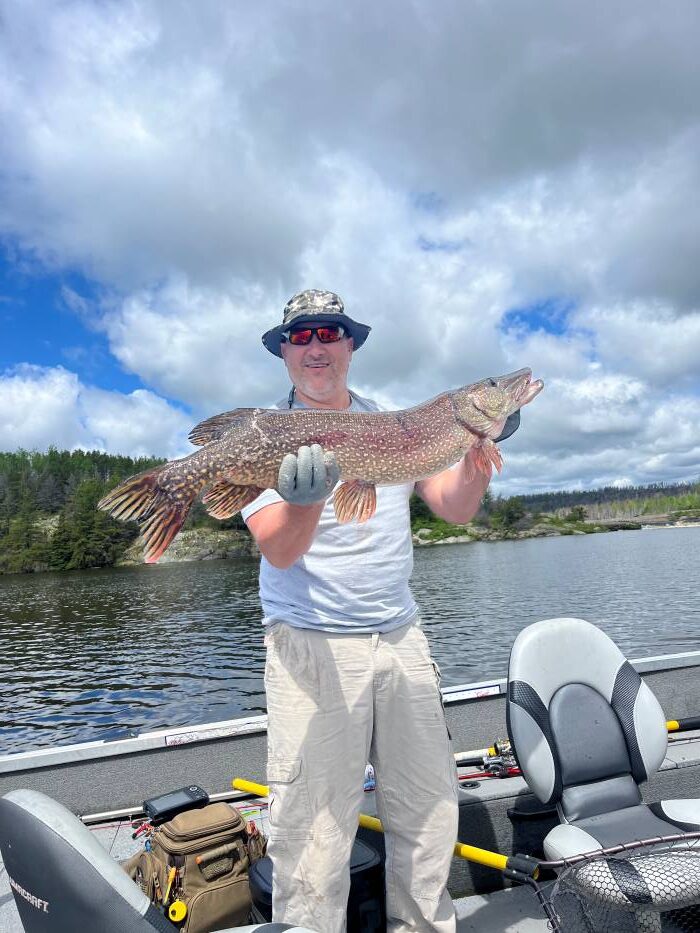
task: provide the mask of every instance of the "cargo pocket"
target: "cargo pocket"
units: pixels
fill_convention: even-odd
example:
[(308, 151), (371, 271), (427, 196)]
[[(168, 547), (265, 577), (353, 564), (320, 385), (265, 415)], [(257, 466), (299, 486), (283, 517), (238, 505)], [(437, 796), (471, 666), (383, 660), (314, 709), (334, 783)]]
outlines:
[(279, 758), (273, 757), (268, 760), (267, 775), (270, 788), (269, 819), (272, 838), (300, 839), (309, 837), (311, 832), (312, 818), (308, 786), (302, 758)]

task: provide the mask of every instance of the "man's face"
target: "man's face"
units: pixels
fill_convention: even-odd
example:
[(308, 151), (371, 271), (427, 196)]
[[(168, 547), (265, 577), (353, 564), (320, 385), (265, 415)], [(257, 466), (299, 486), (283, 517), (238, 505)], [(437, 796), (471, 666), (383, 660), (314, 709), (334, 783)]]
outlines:
[(323, 404), (346, 404), (345, 400), (339, 401), (347, 390), (347, 373), (352, 355), (353, 345), (352, 337), (345, 337), (334, 343), (321, 343), (315, 332), (309, 345), (296, 346), (284, 341), (281, 345), (281, 352), (291, 381), (299, 394), (313, 401)]

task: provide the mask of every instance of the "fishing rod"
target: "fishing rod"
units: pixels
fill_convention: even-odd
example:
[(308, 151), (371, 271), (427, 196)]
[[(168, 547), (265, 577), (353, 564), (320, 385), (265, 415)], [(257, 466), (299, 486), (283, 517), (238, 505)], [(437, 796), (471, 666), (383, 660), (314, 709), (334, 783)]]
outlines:
[(666, 722), (667, 732), (690, 731), (700, 729), (700, 716), (694, 716), (676, 720), (670, 720)]
[(498, 768), (464, 773), (457, 776), (460, 782), (472, 780), (478, 780), (490, 778), (497, 778), (499, 779), (511, 777), (522, 776), (521, 770), (516, 767), (500, 767)]
[(505, 740), (497, 739), (492, 746), (483, 748), (460, 752), (454, 754), (455, 763), (457, 766), (468, 765), (483, 765), (489, 759), (512, 755), (511, 744), (509, 740)]
[[(485, 763), (488, 759), (511, 754), (511, 746), (509, 740), (498, 739), (491, 746), (454, 753), (455, 762), (458, 766), (467, 765), (477, 765)], [(700, 716), (692, 716), (679, 719), (673, 719), (666, 721), (667, 732), (672, 733), (700, 730)]]

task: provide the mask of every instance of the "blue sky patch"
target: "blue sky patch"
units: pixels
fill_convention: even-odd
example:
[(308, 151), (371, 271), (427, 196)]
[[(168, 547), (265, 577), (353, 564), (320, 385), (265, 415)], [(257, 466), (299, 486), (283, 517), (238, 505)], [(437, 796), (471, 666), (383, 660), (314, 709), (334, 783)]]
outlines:
[(526, 305), (508, 310), (503, 316), (501, 323), (501, 331), (515, 329), (531, 333), (541, 331), (557, 336), (561, 336), (565, 334), (568, 328), (569, 316), (576, 306), (574, 300), (558, 297), (551, 297)]
[(50, 367), (61, 366), (77, 374), (82, 382), (104, 389), (128, 393), (144, 386), (139, 378), (124, 371), (110, 352), (106, 336), (90, 328), (85, 318), (70, 308), (64, 297), (66, 287), (90, 302), (98, 299), (98, 288), (77, 273), (43, 273), (11, 261), (5, 252), (0, 252), (0, 329), (2, 333), (0, 344), (0, 373), (22, 363)]

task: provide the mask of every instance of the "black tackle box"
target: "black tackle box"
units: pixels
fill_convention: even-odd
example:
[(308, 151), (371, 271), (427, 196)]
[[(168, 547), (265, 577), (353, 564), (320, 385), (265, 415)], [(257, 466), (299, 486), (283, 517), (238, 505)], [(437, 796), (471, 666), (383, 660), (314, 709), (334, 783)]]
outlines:
[[(386, 933), (384, 864), (379, 852), (357, 838), (353, 845), (350, 864), (351, 880), (347, 917), (347, 933)], [(270, 922), (272, 918), (272, 864), (269, 857), (264, 857), (253, 864), (249, 870), (249, 882), (253, 904), (252, 919), (257, 922)]]

